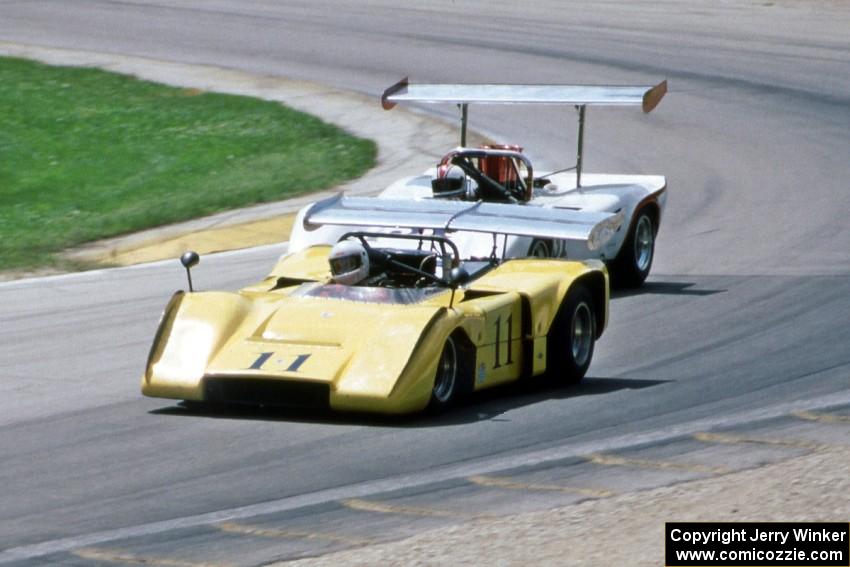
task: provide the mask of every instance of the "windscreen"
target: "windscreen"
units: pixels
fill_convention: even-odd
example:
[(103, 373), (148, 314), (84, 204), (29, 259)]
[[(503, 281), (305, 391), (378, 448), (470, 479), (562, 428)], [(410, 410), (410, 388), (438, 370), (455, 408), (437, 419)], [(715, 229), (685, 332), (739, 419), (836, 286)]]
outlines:
[(444, 288), (435, 287), (421, 288), (398, 288), (354, 286), (335, 284), (305, 283), (300, 286), (292, 293), (290, 297), (306, 297), (353, 301), (366, 303), (393, 304), (405, 305), (418, 303), (438, 294), (447, 292)]

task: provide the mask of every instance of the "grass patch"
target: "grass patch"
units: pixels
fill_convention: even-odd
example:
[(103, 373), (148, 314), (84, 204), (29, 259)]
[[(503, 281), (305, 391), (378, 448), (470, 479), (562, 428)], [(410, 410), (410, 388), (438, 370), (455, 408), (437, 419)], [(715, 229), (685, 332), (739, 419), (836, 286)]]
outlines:
[(246, 97), (208, 93), (190, 89), (175, 88), (94, 69), (54, 67), (16, 58), (0, 58), (0, 269), (37, 267), (58, 263), (56, 252), (85, 242), (175, 222), (250, 204), (277, 200), (330, 187), (359, 176), (374, 165), (377, 150), (373, 142), (353, 137), (333, 126), (275, 103)]

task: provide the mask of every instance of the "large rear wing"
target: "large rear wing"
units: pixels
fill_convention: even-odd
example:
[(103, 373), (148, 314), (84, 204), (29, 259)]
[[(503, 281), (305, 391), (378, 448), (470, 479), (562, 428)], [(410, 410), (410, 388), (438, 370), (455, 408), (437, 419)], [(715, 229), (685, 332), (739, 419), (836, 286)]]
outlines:
[(314, 203), (305, 213), (304, 222), (308, 225), (328, 225), (409, 229), (424, 229), (449, 232), (464, 231), (522, 236), (538, 238), (584, 241), (590, 250), (595, 250), (606, 244), (623, 222), (622, 213), (590, 212), (528, 205), (498, 204), (479, 202), (472, 203), (459, 201), (436, 199), (409, 200), (368, 197), (344, 197), (340, 194)]
[(410, 84), (407, 77), (383, 91), (381, 100), (383, 109), (388, 110), (400, 103), (414, 102), (419, 103), (446, 103), (459, 105), (461, 112), (461, 147), (466, 145), (469, 104), (525, 104), (570, 105), (577, 107), (579, 115), (577, 160), (575, 168), (577, 174), (577, 185), (580, 186), (581, 178), (585, 110), (587, 106), (640, 106), (644, 113), (649, 113), (656, 107), (667, 92), (667, 80), (652, 86), (553, 85), (503, 84)]

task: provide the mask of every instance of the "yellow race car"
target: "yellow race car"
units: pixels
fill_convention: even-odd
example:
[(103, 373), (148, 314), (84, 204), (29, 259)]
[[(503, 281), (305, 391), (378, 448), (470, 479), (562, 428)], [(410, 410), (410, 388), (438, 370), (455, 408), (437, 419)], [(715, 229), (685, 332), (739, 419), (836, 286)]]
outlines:
[[(346, 233), (335, 246), (317, 245), (282, 257), (267, 278), (238, 292), (192, 292), (176, 292), (164, 312), (152, 345), (142, 381), (143, 395), (199, 402), (326, 408), (395, 414), (447, 408), (463, 394), (526, 377), (549, 375), (570, 384), (582, 380), (591, 362), (595, 342), (606, 329), (609, 297), (608, 275), (603, 262), (556, 259), (503, 259), (498, 256), (498, 234), (493, 232), (493, 253), (488, 257), (461, 260), (456, 245), (417, 215), (410, 219), (390, 208), (353, 215), (356, 220), (341, 219), (356, 200), (337, 199), (324, 213), (325, 222), (362, 224), (370, 214), (391, 219), (396, 228)], [(556, 221), (557, 212), (546, 220), (510, 222), (512, 234), (537, 234)], [(477, 212), (448, 210), (440, 213), (448, 223)], [(598, 241), (607, 218), (585, 229), (586, 236), (595, 230)], [(189, 252), (183, 259), (188, 271), (198, 258)], [(440, 215), (431, 210), (431, 222)], [(477, 219), (483, 227), (490, 221)]]

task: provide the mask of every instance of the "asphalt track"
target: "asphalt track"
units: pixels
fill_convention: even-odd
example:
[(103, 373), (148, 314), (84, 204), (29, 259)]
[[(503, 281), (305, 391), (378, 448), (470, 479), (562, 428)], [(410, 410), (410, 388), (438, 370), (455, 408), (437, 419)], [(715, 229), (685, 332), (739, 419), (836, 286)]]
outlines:
[[(668, 78), (671, 93), (648, 117), (627, 110), (589, 111), (586, 170), (667, 174), (670, 194), (652, 278), (641, 292), (615, 294), (609, 330), (599, 345), (587, 380), (578, 389), (514, 388), (481, 397), (442, 418), (395, 421), (283, 412), (202, 414), (138, 395), (138, 380), (160, 310), (173, 290), (183, 286), (183, 272), (174, 262), (0, 285), (0, 564), (130, 564), (130, 554), (250, 565), (329, 550), (260, 537), (220, 527), (224, 521), (285, 527), (290, 535), (362, 523), (369, 535), (412, 532), (440, 519), (428, 516), (400, 523), (359, 517), (349, 499), (396, 493), (419, 507), (447, 508), (440, 493), (492, 511), (521, 508), (516, 499), (501, 504), (461, 482), (470, 476), (539, 465), (562, 471), (582, 455), (611, 450), (663, 454), (684, 435), (716, 428), (766, 427), (797, 409), (845, 410), (850, 404), (850, 81), (850, 9), (842, 2), (705, 3), (681, 2), (536, 2), (533, 6), (444, 2), (409, 8), (390, 2), (147, 1), (0, 1), (0, 40), (125, 54), (304, 78), (374, 95), (405, 74), (419, 81), (642, 83)], [(551, 168), (571, 164), (575, 117), (571, 110), (472, 111), (472, 126), (527, 148), (533, 159)], [(283, 247), (205, 257), (194, 278), (202, 288), (234, 288), (260, 277)], [(622, 491), (637, 481), (604, 469), (593, 472), (598, 482)]]

